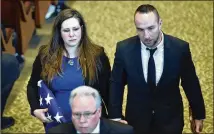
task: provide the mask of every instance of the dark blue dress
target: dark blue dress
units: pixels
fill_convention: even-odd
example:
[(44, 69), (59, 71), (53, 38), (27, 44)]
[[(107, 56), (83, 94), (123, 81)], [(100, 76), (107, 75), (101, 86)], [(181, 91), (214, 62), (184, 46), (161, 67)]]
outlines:
[[(63, 114), (66, 119), (66, 120), (71, 121), (71, 111), (69, 103), (69, 99), (71, 91), (75, 88), (79, 86), (84, 85), (84, 78), (82, 74), (82, 70), (80, 67), (77, 56), (76, 58), (70, 58), (63, 56), (63, 61), (62, 65), (63, 73), (60, 75), (62, 76), (58, 75), (55, 77), (54, 77), (51, 83), (51, 89), (53, 93), (54, 94), (59, 107), (62, 109)], [(55, 126), (59, 124), (60, 123), (54, 122), (50, 122), (52, 123), (47, 123), (47, 124), (45, 128), (46, 133), (48, 129)]]

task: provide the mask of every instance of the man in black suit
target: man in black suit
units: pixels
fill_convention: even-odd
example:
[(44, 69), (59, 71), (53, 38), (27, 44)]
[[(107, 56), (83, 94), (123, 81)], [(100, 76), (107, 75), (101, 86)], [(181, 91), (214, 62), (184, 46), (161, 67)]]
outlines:
[(69, 102), (72, 110), (72, 123), (69, 123), (61, 124), (48, 130), (48, 133), (61, 133), (59, 134), (66, 133), (74, 134), (77, 133), (90, 133), (111, 134), (133, 134), (133, 127), (130, 126), (122, 123), (102, 118), (100, 118), (101, 116), (101, 98), (97, 90), (87, 86), (80, 86), (72, 91), (71, 93)]
[[(180, 79), (183, 88), (188, 99), (192, 112), (195, 125), (196, 125), (195, 130), (198, 133), (202, 131), (203, 123), (203, 119), (205, 119), (205, 107), (198, 78), (196, 74), (189, 47), (189, 43), (175, 37), (165, 34), (161, 30), (162, 21), (156, 9), (151, 5), (140, 5), (135, 12), (134, 20), (138, 35), (119, 42), (118, 41), (117, 45), (111, 79), (109, 110), (109, 118), (123, 122), (127, 122), (134, 127), (135, 133), (146, 134), (181, 134), (184, 126), (183, 115), (183, 106), (182, 99), (179, 88)], [(122, 104), (124, 89), (124, 87), (127, 83), (128, 87), (128, 91), (125, 120), (122, 120)]]

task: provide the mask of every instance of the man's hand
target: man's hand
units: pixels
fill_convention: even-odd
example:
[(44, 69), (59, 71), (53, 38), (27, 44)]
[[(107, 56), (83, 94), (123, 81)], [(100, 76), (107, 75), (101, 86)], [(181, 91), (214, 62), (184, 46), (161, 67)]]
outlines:
[(111, 120), (120, 122), (124, 124), (128, 124), (129, 123), (125, 120), (121, 120), (121, 118), (118, 118), (114, 119), (109, 119)]
[(193, 126), (191, 126), (194, 133), (200, 134), (202, 132), (203, 126), (203, 120), (200, 120), (195, 119), (191, 120), (193, 121), (191, 125)]
[(129, 123), (125, 120), (119, 120), (119, 122), (126, 124), (127, 124)]
[(201, 133), (203, 128), (203, 120), (198, 120), (196, 119), (194, 120), (195, 124), (195, 129), (196, 133)]

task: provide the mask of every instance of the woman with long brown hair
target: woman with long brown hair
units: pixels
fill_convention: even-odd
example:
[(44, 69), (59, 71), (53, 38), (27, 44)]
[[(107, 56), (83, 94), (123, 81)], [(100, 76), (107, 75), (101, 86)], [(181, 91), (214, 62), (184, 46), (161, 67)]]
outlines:
[(71, 120), (71, 110), (69, 106), (69, 96), (71, 91), (75, 88), (82, 85), (87, 85), (93, 87), (99, 91), (102, 97), (103, 101), (103, 107), (102, 116), (107, 117), (108, 90), (109, 86), (109, 80), (111, 69), (110, 65), (109, 60), (104, 51), (104, 48), (93, 43), (89, 38), (87, 34), (86, 25), (82, 16), (78, 11), (71, 9), (67, 9), (60, 12), (56, 18), (53, 26), (51, 39), (49, 44), (41, 46), (38, 54), (33, 64), (32, 72), (27, 88), (27, 95), (31, 110), (32, 115), (33, 115), (43, 122), (44, 122), (46, 131), (51, 127), (52, 127), (58, 124), (50, 121), (50, 124), (44, 114), (49, 109), (42, 109), (40, 108), (37, 82), (42, 79), (53, 93), (59, 106), (62, 110), (65, 118)]

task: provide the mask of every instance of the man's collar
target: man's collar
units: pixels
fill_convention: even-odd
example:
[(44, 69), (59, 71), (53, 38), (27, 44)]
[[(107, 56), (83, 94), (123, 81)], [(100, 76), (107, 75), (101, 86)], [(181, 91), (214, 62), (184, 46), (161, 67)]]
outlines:
[(100, 120), (99, 120), (96, 127), (92, 132), (93, 133), (98, 134), (96, 133), (100, 133)]

